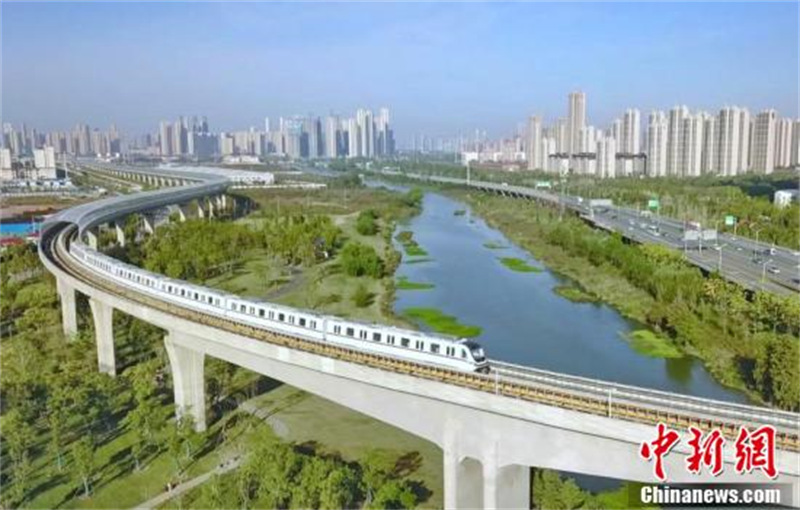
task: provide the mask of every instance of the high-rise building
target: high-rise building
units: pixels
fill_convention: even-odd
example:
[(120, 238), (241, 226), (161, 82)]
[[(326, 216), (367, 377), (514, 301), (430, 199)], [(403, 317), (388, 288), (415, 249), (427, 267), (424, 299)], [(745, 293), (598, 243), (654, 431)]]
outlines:
[(568, 144), (566, 148), (569, 154), (576, 154), (584, 151), (584, 148), (580, 146), (582, 141), (581, 136), (582, 130), (586, 124), (586, 97), (584, 92), (571, 92), (569, 96), (568, 118), (567, 122), (568, 128)]
[(526, 152), (527, 152), (527, 167), (529, 170), (544, 169), (543, 160), (541, 156), (542, 152), (542, 125), (540, 116), (530, 116), (528, 120)]
[(666, 174), (670, 176), (681, 176), (685, 173), (681, 167), (684, 149), (683, 145), (684, 141), (683, 129), (684, 125), (684, 120), (689, 114), (687, 106), (676, 106), (670, 110), (669, 114), (668, 127), (666, 169)]
[(382, 157), (391, 155), (393, 152), (393, 138), (392, 131), (390, 128), (390, 116), (389, 109), (385, 107), (381, 107), (375, 123), (376, 134), (375, 132), (375, 155)]
[(159, 138), (160, 152), (162, 157), (166, 156), (170, 156), (173, 154), (172, 149), (173, 151), (172, 131), (170, 123), (167, 121), (161, 121), (159, 128)]
[(641, 128), (640, 111), (637, 109), (629, 109), (625, 111), (622, 122), (622, 143), (619, 152), (630, 154), (639, 154), (641, 151)]
[(339, 127), (340, 125), (340, 121), (338, 117), (334, 116), (328, 116), (325, 121), (324, 140), (324, 156), (330, 158), (336, 158), (340, 155), (339, 151), (340, 133)]
[(745, 109), (734, 106), (724, 108), (719, 112), (718, 123), (719, 137), (717, 171), (720, 175), (732, 176), (747, 170), (747, 156), (749, 151), (740, 147), (747, 144), (749, 137), (749, 113)]
[(648, 157), (647, 174), (652, 177), (661, 177), (667, 175), (667, 151), (668, 123), (664, 112), (660, 111), (652, 111), (649, 117), (647, 137), (648, 139)]
[(682, 173), (681, 175), (687, 177), (696, 177), (701, 175), (702, 171), (702, 153), (704, 140), (703, 136), (704, 118), (701, 114), (690, 115), (684, 117), (682, 129), (683, 138), (682, 145), (682, 160), (680, 166)]
[(717, 158), (719, 142), (718, 121), (717, 117), (711, 115), (706, 112), (702, 112), (701, 115), (703, 119), (703, 145), (701, 159), (701, 174), (707, 175), (716, 173), (718, 160)]
[(370, 158), (374, 156), (374, 131), (373, 116), (371, 110), (359, 109), (357, 112), (356, 118), (358, 123), (360, 139), (359, 150), (358, 156)]
[[(612, 123), (609, 135), (615, 140), (618, 151), (622, 153), (623, 141), (623, 123), (621, 119), (615, 119)], [(593, 147), (593, 144), (587, 147)]]
[(756, 117), (754, 127), (752, 143), (752, 163), (751, 168), (756, 172), (766, 174), (770, 174), (774, 170), (775, 162), (775, 136), (777, 115), (775, 110), (766, 110), (759, 113)]
[(785, 118), (780, 118), (776, 124), (775, 149), (775, 168), (788, 168), (791, 164), (791, 152), (792, 132), (793, 124), (791, 119)]
[(596, 156), (595, 171), (597, 176), (601, 178), (614, 178), (616, 169), (616, 142), (613, 137), (601, 136), (596, 143)]
[(355, 158), (361, 156), (361, 137), (358, 119), (354, 118), (350, 118), (348, 121), (348, 152), (347, 154), (349, 158)]
[(790, 163), (792, 166), (796, 166), (800, 165), (800, 119), (798, 119), (793, 122), (792, 129), (791, 148), (790, 153), (791, 151)]

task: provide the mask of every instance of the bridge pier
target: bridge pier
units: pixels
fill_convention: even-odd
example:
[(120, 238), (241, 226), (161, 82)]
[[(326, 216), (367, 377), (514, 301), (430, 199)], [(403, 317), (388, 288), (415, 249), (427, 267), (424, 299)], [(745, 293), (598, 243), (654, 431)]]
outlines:
[(125, 247), (126, 243), (125, 233), (124, 229), (124, 225), (119, 221), (115, 221), (114, 226), (116, 233), (118, 243), (121, 247)]
[(76, 290), (70, 286), (62, 279), (56, 279), (57, 289), (61, 305), (62, 325), (64, 334), (69, 338), (73, 337), (78, 333), (76, 299)]
[(115, 355), (113, 333), (113, 307), (94, 298), (89, 298), (90, 305), (93, 316), (96, 338), (99, 371), (115, 377), (116, 371)]
[(97, 250), (98, 248), (98, 242), (96, 234), (91, 230), (87, 230), (86, 233), (86, 237), (88, 244), (92, 249)]
[(169, 360), (173, 378), (174, 396), (177, 419), (190, 414), (194, 420), (195, 429), (199, 432), (206, 430), (206, 420), (204, 374), (204, 364), (205, 354), (180, 344), (191, 343), (192, 336), (175, 331), (170, 331), (165, 339), (165, 345)]
[(141, 214), (142, 219), (142, 223), (144, 232), (148, 234), (154, 234), (155, 229), (154, 226), (154, 217), (146, 213)]

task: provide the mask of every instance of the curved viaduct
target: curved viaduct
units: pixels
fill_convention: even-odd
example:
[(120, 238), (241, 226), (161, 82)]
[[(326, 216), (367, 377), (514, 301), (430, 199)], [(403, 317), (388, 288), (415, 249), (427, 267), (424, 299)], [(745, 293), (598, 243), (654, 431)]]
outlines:
[[(94, 170), (172, 187), (107, 199), (66, 210), (44, 223), (39, 255), (47, 269), (57, 277), (65, 334), (76, 333), (75, 292), (88, 296), (95, 325), (99, 370), (115, 375), (112, 315), (114, 308), (164, 329), (178, 413), (191, 413), (198, 427), (205, 428), (204, 358), (213, 356), (263, 374), (378, 419), (437, 444), (443, 450), (445, 507), (450, 508), (529, 508), (530, 498), (530, 466), (643, 482), (655, 482), (652, 465), (637, 455), (642, 442), (655, 439), (655, 423), (664, 422), (685, 432), (690, 423), (706, 430), (719, 425), (729, 438), (743, 425), (772, 424), (779, 430), (780, 444), (776, 456), (779, 482), (792, 484), (792, 506), (800, 505), (800, 462), (797, 414), (707, 400), (492, 362), (492, 374), (466, 374), (407, 363), (293, 338), (214, 317), (149, 297), (90, 271), (69, 251), (70, 243), (92, 242), (94, 230), (103, 224), (114, 224), (132, 212), (151, 214), (159, 209), (178, 206), (183, 212), (187, 203), (198, 200), (198, 213), (207, 216), (214, 204), (221, 206), (228, 181), (216, 175), (99, 166)], [(689, 451), (685, 437), (664, 459), (670, 482), (765, 482), (762, 474), (737, 475), (733, 468), (733, 452), (726, 448), (724, 473), (717, 477), (688, 474), (684, 466)]]

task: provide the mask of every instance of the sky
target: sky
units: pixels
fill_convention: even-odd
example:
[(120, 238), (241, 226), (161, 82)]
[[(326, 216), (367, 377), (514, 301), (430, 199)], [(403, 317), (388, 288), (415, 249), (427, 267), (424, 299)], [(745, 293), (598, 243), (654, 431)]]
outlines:
[(0, 104), (3, 122), (26, 123), (41, 130), (68, 129), (80, 121), (103, 128), (114, 122), (126, 133), (155, 132), (159, 120), (185, 115), (207, 115), (213, 131), (261, 127), (265, 116), (353, 114), (356, 108), (390, 107), (396, 136), (403, 143), (415, 133), (450, 135), (485, 130), (492, 136), (511, 134), (528, 115), (541, 114), (547, 122), (566, 115), (568, 92), (582, 89), (587, 95), (588, 122), (603, 128), (628, 107), (638, 107), (645, 115), (652, 109), (667, 109), (677, 104), (714, 111), (729, 103), (752, 109), (776, 108), (780, 115), (798, 117), (798, 2), (631, 3), (568, 2), (554, 3), (368, 3), (295, 3), (13, 2), (0, 2), (1, 83)]

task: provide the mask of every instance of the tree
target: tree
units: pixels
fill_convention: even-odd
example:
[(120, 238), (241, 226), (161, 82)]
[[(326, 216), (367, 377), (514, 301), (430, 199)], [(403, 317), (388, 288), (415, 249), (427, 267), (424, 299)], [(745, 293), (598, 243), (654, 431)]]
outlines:
[(344, 465), (339, 465), (333, 469), (327, 477), (321, 481), (319, 500), (319, 507), (328, 510), (354, 508), (355, 502), (360, 498), (360, 482), (356, 473), (350, 468)]
[(354, 242), (349, 242), (342, 250), (340, 256), (340, 260), (342, 267), (347, 275), (352, 276), (369, 276), (374, 278), (378, 278), (382, 276), (382, 262), (375, 249), (362, 243)]
[(3, 438), (6, 442), (11, 463), (11, 471), (13, 479), (12, 496), (18, 505), (22, 503), (26, 494), (29, 480), (32, 471), (29, 456), (34, 437), (34, 431), (30, 424), (21, 415), (18, 409), (14, 408), (6, 412), (2, 419)]
[(398, 480), (389, 480), (381, 485), (377, 491), (369, 507), (377, 509), (409, 509), (414, 508), (417, 504), (417, 497), (411, 488), (408, 483)]
[(76, 476), (81, 480), (84, 492), (84, 497), (88, 497), (91, 492), (91, 485), (95, 467), (94, 463), (95, 445), (90, 435), (85, 435), (75, 442), (72, 448), (73, 466)]
[(359, 213), (356, 223), (356, 231), (360, 234), (370, 236), (375, 235), (378, 231), (377, 217), (378, 217), (377, 213), (370, 208)]

